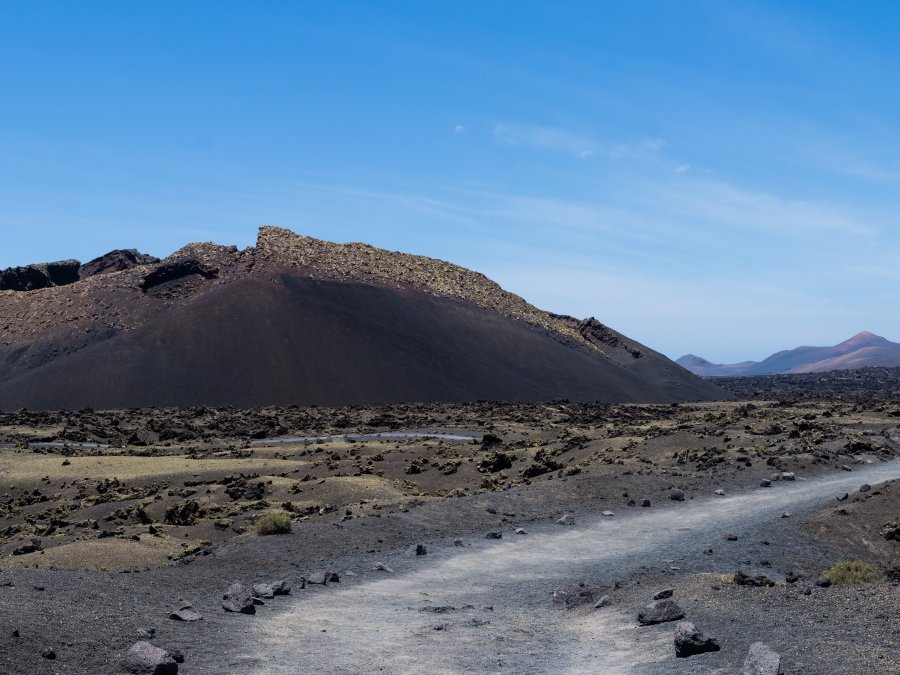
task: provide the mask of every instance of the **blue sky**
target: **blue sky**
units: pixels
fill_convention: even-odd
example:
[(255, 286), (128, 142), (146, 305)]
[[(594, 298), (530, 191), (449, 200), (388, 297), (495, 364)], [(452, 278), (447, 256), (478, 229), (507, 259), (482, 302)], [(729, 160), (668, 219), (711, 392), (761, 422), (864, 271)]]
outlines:
[(900, 341), (900, 155), (900, 43), (900, 7), (894, 3), (798, 2), (188, 2), (119, 3), (82, 1), (5, 3), (0, 14), (0, 267), (71, 257), (87, 260), (115, 247), (136, 247), (161, 257), (195, 239), (251, 246), (258, 225), (271, 224), (334, 241), (358, 241), (450, 260), (483, 272), (545, 310), (595, 317), (674, 358), (690, 351), (719, 362), (757, 358), (800, 344), (833, 344), (864, 328)]

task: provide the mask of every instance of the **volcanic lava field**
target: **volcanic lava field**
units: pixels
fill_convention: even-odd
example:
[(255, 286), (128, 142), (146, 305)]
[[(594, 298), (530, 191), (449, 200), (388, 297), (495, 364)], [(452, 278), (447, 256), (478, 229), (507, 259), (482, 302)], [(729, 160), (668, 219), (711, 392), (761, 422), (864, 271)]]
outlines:
[[(592, 522), (639, 522), (730, 497), (747, 500), (745, 529), (700, 549), (703, 536), (667, 530), (671, 560), (647, 542), (645, 561), (577, 569), (524, 593), (567, 630), (617, 632), (589, 621), (631, 621), (652, 588), (673, 587), (690, 620), (719, 638), (721, 650), (677, 661), (671, 651), (671, 623), (630, 634), (632, 653), (657, 654), (653, 663), (633, 662), (624, 672), (732, 672), (743, 663), (749, 644), (761, 640), (781, 654), (787, 672), (894, 672), (900, 650), (898, 635), (898, 487), (891, 481), (900, 447), (900, 404), (891, 396), (783, 396), (784, 380), (756, 378), (778, 388), (780, 399), (670, 404), (507, 403), (413, 404), (344, 408), (192, 408), (0, 413), (0, 599), (15, 610), (0, 617), (0, 668), (9, 672), (118, 672), (125, 652), (140, 636), (155, 635), (154, 644), (183, 653), (181, 672), (294, 672), (276, 654), (298, 648), (276, 628), (287, 611), (294, 630), (316, 633), (328, 616), (302, 615), (311, 592), (330, 610), (329, 588), (349, 593), (374, 579), (397, 575), (472, 547), (526, 545), (547, 533)], [(288, 580), (295, 590), (287, 599), (265, 600), (254, 618), (222, 611), (221, 594), (236, 579), (248, 585), (275, 578)], [(874, 586), (816, 586), (829, 566), (844, 560), (867, 560), (884, 576)], [(403, 671), (402, 663), (372, 658), (380, 646), (359, 641), (349, 645), (334, 672)], [(749, 517), (772, 495), (784, 495), (786, 510), (791, 489), (836, 478), (842, 481), (825, 497), (807, 494), (792, 513)], [(516, 659), (454, 662), (446, 653), (447, 672), (482, 670), (514, 672)], [(261, 537), (257, 522), (272, 511), (287, 513), (292, 532)], [(478, 618), (478, 635), (495, 646), (505, 624), (498, 615)], [(166, 618), (184, 598), (205, 617), (189, 625)], [(341, 582), (316, 586), (305, 582), (330, 569)], [(428, 625), (423, 649), (448, 649), (430, 644), (440, 631)], [(860, 491), (867, 470), (880, 481)], [(744, 585), (738, 572), (767, 582)], [(321, 655), (304, 667), (329, 667)], [(536, 670), (558, 668), (537, 659)], [(605, 595), (612, 606), (593, 607)], [(269, 644), (265, 659), (256, 647)]]

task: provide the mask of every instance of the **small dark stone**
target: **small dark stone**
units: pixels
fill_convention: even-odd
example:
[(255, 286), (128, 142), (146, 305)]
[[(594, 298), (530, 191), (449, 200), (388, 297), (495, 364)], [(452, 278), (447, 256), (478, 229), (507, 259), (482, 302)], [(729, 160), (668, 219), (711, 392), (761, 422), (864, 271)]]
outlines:
[(656, 593), (653, 597), (654, 600), (661, 600), (673, 597), (674, 589), (670, 588), (666, 588)]
[(552, 598), (555, 603), (564, 604), (567, 610), (585, 604), (594, 602), (593, 592), (582, 585), (574, 585), (562, 589), (558, 589), (553, 592)]
[(646, 508), (651, 506), (651, 503), (649, 499), (643, 499), (640, 506)]
[(422, 556), (427, 554), (427, 549), (424, 545), (420, 544), (419, 543), (416, 547), (415, 554), (418, 556)]
[(490, 532), (485, 535), (485, 539), (502, 539), (502, 532)]
[(760, 587), (771, 587), (775, 586), (775, 581), (764, 575), (750, 576), (740, 570), (734, 574), (734, 584), (739, 586)]
[(52, 648), (47, 648), (42, 651), (41, 656), (46, 659), (51, 660), (55, 660), (57, 656), (55, 650)]
[(684, 491), (680, 489), (675, 488), (670, 491), (669, 499), (675, 501), (685, 501), (685, 495)]
[(824, 588), (829, 588), (832, 584), (831, 580), (826, 577), (824, 577), (816, 581), (816, 586)]
[(677, 624), (675, 632), (674, 640), (676, 656), (680, 658), (684, 658), (703, 653), (717, 651), (721, 648), (714, 638), (706, 636), (696, 628), (694, 624), (690, 622), (685, 621)]

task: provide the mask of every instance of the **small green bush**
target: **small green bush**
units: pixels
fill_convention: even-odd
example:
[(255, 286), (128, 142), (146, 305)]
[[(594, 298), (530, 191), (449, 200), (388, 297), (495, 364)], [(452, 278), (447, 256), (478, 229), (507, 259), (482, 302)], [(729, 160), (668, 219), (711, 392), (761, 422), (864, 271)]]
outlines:
[(849, 561), (836, 564), (824, 574), (834, 585), (849, 585), (876, 584), (886, 582), (886, 578), (882, 571), (873, 565), (862, 561)]
[(255, 525), (255, 530), (258, 535), (287, 534), (291, 532), (291, 515), (283, 511), (274, 511), (262, 515)]

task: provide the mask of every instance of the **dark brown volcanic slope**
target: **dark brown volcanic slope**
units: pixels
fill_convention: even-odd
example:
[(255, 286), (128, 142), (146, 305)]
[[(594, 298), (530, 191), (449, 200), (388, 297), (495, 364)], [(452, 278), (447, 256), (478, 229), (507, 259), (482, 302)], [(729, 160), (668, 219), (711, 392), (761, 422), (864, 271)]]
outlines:
[(729, 376), (750, 376), (822, 372), (870, 367), (900, 367), (900, 345), (866, 331), (864, 331), (837, 345), (829, 347), (815, 347), (805, 346), (778, 352), (759, 362), (750, 361), (734, 364), (715, 364), (694, 355), (685, 355), (676, 362), (697, 375), (712, 377)]
[(360, 244), (339, 245), (298, 236), (277, 228), (261, 228), (257, 247), (245, 250), (208, 244), (191, 244), (162, 262), (93, 276), (72, 284), (27, 292), (0, 291), (0, 408), (58, 409), (211, 405), (261, 406), (273, 404), (355, 405), (402, 401), (533, 400), (553, 399), (653, 402), (724, 398), (728, 395), (643, 346), (632, 343), (593, 320), (582, 322), (538, 310), (479, 274), (440, 261), (385, 251)]

